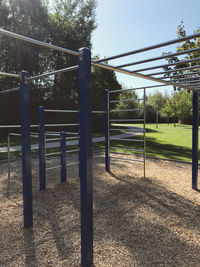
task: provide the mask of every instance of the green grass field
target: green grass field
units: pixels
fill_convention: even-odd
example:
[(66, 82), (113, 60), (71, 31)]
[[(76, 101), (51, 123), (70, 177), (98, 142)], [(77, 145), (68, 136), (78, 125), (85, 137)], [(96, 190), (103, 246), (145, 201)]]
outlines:
[[(178, 124), (175, 128), (173, 124), (159, 124), (159, 127), (157, 129), (155, 124), (146, 124), (147, 151), (147, 156), (151, 156), (164, 158), (178, 160), (191, 161), (192, 153), (192, 125), (182, 125)], [(134, 142), (126, 141), (111, 141), (112, 146), (116, 146), (120, 148), (118, 151), (123, 152), (127, 152), (122, 148), (128, 148), (143, 149), (143, 144)], [(93, 143), (93, 149), (104, 149), (104, 141), (99, 143)], [(11, 140), (12, 145), (16, 145), (20, 144), (20, 138), (12, 138)], [(16, 158), (21, 157), (21, 152), (12, 152), (12, 158)], [(0, 146), (6, 146), (7, 144), (6, 139), (0, 139)], [(7, 153), (0, 153), (0, 159), (7, 159)], [(48, 153), (54, 152), (59, 150), (59, 148), (51, 148), (53, 149), (48, 149)], [(93, 134), (93, 137), (103, 136), (103, 132), (98, 134)], [(67, 149), (76, 149), (78, 146), (71, 146)], [(32, 155), (37, 155), (39, 151), (33, 151)], [(139, 136), (133, 138), (142, 139), (142, 135), (137, 135)], [(138, 124), (133, 126), (143, 127), (143, 125)], [(32, 140), (32, 144), (36, 142), (36, 140)], [(119, 134), (121, 132), (115, 132), (115, 134)]]
[[(159, 124), (157, 129), (155, 124), (146, 124), (147, 151), (148, 156), (160, 157), (170, 159), (175, 159), (187, 161), (191, 161), (192, 153), (192, 125), (185, 125), (177, 124), (175, 128), (173, 124), (167, 125), (169, 124)], [(137, 144), (130, 147), (140, 148)], [(143, 125), (135, 125), (133, 126), (143, 127)]]

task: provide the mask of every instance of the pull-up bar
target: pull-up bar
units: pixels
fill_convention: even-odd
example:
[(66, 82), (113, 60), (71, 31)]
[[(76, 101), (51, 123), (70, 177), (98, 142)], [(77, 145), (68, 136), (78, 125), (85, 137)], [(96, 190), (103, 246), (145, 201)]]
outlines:
[(27, 80), (33, 80), (43, 78), (45, 77), (54, 75), (59, 74), (66, 72), (67, 72), (71, 71), (76, 70), (78, 69), (78, 65), (70, 67), (68, 67), (63, 69), (57, 70), (50, 72), (46, 73), (31, 77), (27, 78)]
[(200, 50), (199, 46), (198, 48), (195, 48), (181, 51), (169, 54), (156, 57), (143, 60), (129, 63), (121, 65), (116, 66), (116, 68), (121, 68), (135, 65), (140, 64), (146, 63), (158, 60), (169, 58), (175, 56), (187, 54), (189, 54)]
[[(127, 74), (132, 76), (145, 79), (156, 82), (161, 83), (168, 85), (177, 86), (177, 84), (170, 81), (166, 81), (156, 78), (146, 75), (145, 75), (138, 73), (133, 73), (133, 72), (126, 69), (118, 68), (115, 67), (111, 65), (103, 63), (93, 62), (92, 61), (92, 65), (100, 67), (106, 69), (114, 71), (121, 73)], [(191, 88), (185, 85), (181, 85), (180, 88), (186, 89), (188, 90), (192, 90)]]
[(0, 29), (0, 33), (1, 35), (5, 35), (16, 39), (21, 40), (38, 45), (44, 47), (45, 47), (62, 52), (64, 52), (72, 55), (79, 56), (79, 53), (75, 51), (50, 44), (51, 43), (46, 43), (38, 40), (27, 37), (2, 29)]
[(196, 33), (198, 34), (191, 35), (181, 38), (180, 38), (165, 42), (155, 45), (140, 49), (135, 50), (130, 52), (125, 53), (110, 57), (109, 57), (102, 59), (93, 61), (93, 62), (98, 63), (115, 59), (132, 55), (143, 52), (166, 46), (182, 42), (187, 40), (194, 39), (200, 37), (200, 33)]
[(16, 74), (7, 73), (3, 72), (0, 72), (1, 77), (2, 76), (5, 76), (19, 79), (20, 77), (20, 75)]

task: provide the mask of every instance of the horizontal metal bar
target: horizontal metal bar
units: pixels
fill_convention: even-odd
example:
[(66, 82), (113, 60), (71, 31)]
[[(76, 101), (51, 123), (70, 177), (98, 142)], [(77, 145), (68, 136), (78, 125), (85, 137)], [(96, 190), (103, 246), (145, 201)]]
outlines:
[(136, 139), (131, 139), (117, 138), (112, 138), (111, 136), (110, 140), (114, 140), (123, 141), (131, 141), (135, 142), (133, 141), (138, 142), (144, 142), (144, 140)]
[(31, 77), (26, 80), (33, 80), (43, 78), (47, 76), (55, 75), (58, 74), (71, 71), (76, 70), (78, 69), (78, 65), (70, 67), (68, 67), (63, 69), (57, 70), (51, 72), (38, 75), (34, 76)]
[(47, 142), (58, 141), (62, 139), (59, 138), (49, 138), (44, 140)]
[(141, 122), (145, 120), (143, 119), (111, 119), (110, 122), (121, 121), (141, 121)]
[(96, 60), (93, 62), (97, 63), (111, 60), (123, 57), (128, 56), (139, 53), (148, 51), (154, 49), (159, 48), (170, 45), (177, 43), (184, 42), (182, 41), (193, 39), (199, 37), (200, 37), (200, 36), (199, 32), (198, 34), (195, 34), (180, 38), (176, 39), (161, 43), (147, 47), (140, 49), (139, 49), (125, 53), (110, 57), (104, 58), (105, 59)]
[(123, 112), (136, 111), (140, 111), (144, 109), (142, 108), (136, 108), (138, 109), (133, 109), (119, 110), (110, 110), (110, 112)]
[[(172, 80), (176, 82), (177, 81), (181, 81), (185, 80), (188, 81), (186, 80), (191, 81), (199, 81), (200, 80), (200, 76), (196, 76), (194, 77), (190, 77), (184, 78), (174, 79)], [(173, 76), (169, 77), (166, 78), (173, 78)], [(196, 80), (197, 79), (199, 80)]]
[[(102, 68), (114, 71), (136, 77), (141, 78), (152, 81), (161, 83), (167, 85), (175, 86), (175, 84), (171, 81), (165, 81), (157, 78), (149, 77), (149, 76), (137, 73), (133, 73), (133, 72), (126, 69), (121, 69), (123, 68), (118, 69), (111, 65), (102, 63), (96, 63), (92, 62), (92, 65)], [(182, 85), (181, 88), (186, 89), (190, 89), (190, 88), (184, 85)], [(141, 88), (147, 88), (145, 86)], [(153, 88), (153, 86), (151, 87), (147, 87), (149, 88)], [(155, 85), (154, 87), (156, 87)]]
[(65, 165), (69, 166), (81, 163), (79, 162), (71, 162), (73, 163), (68, 163)]
[[(21, 125), (0, 125), (0, 128), (21, 128)], [(37, 127), (38, 127), (38, 125), (30, 125), (30, 127), (34, 127), (32, 128)]]
[(3, 72), (0, 72), (0, 76), (5, 76), (19, 79), (20, 77), (20, 75), (19, 74), (15, 74)]
[(0, 94), (5, 94), (10, 93), (16, 91), (17, 91), (21, 88), (18, 87), (16, 88), (9, 89), (2, 91), (0, 91)]
[[(182, 82), (176, 84), (183, 84), (192, 85), (199, 84), (200, 83), (200, 79), (198, 80), (196, 80), (192, 81), (194, 80)], [(177, 79), (177, 81), (178, 81), (178, 80)]]
[(37, 40), (27, 37), (11, 32), (3, 29), (0, 29), (0, 33), (1, 35), (5, 35), (16, 39), (21, 40), (38, 45), (44, 47), (45, 47), (62, 52), (66, 52), (65, 53), (77, 56), (79, 56), (79, 53), (75, 51), (68, 49), (64, 48), (54, 45)]
[(62, 153), (60, 152), (51, 152), (53, 153), (48, 153), (44, 155), (46, 156), (59, 155)]
[(55, 134), (45, 133), (45, 136), (60, 136), (60, 134)]
[[(7, 135), (14, 136), (21, 136), (21, 134), (14, 133), (10, 133)], [(34, 134), (36, 135), (31, 134), (30, 136), (34, 138), (38, 138), (38, 135)]]
[(134, 149), (129, 149), (121, 147), (110, 147), (110, 149), (117, 149), (129, 151), (142, 152), (144, 152), (144, 150)]
[(184, 70), (188, 70), (193, 69), (191, 70), (198, 68), (200, 68), (200, 65), (194, 65), (196, 66), (192, 66), (176, 69), (174, 69), (166, 71), (159, 72), (148, 74), (151, 76), (163, 74), (166, 74), (174, 72), (179, 72)]
[(126, 156), (130, 155), (128, 156), (137, 155), (139, 154), (135, 153), (129, 153), (117, 151), (111, 151), (109, 152), (113, 154), (117, 154), (128, 155)]
[(124, 102), (134, 102), (138, 101), (143, 100), (143, 98), (141, 99), (134, 99), (120, 100), (116, 100), (108, 101), (111, 103)]
[[(145, 88), (146, 89), (150, 88), (148, 89), (153, 88), (157, 88), (167, 86), (169, 86), (169, 84), (164, 84), (160, 85), (147, 86), (143, 87), (145, 86), (141, 87), (135, 88), (136, 90), (140, 89), (144, 89)], [(117, 90), (113, 91), (109, 91), (109, 93), (115, 92), (119, 92), (122, 90)], [(133, 89), (131, 89), (123, 89), (123, 91), (129, 91)], [(141, 100), (145, 100), (143, 99), (138, 99)], [(144, 76), (147, 77), (149, 76)]]
[[(60, 132), (52, 131), (46, 131), (45, 134), (48, 135), (55, 135), (55, 136), (59, 135), (60, 137)], [(79, 133), (73, 132), (66, 132), (66, 134), (75, 135), (79, 135)]]
[(92, 113), (97, 114), (104, 114), (106, 112), (104, 111), (92, 111)]
[[(191, 75), (200, 74), (200, 71), (195, 72), (187, 73), (182, 74), (174, 75), (167, 77), (168, 76), (164, 77), (159, 77), (159, 79), (173, 78), (174, 77), (175, 78), (185, 76)], [(195, 76), (192, 77), (195, 78)]]
[(13, 133), (8, 133), (8, 135), (13, 136), (21, 136), (21, 134)]
[(120, 68), (136, 65), (150, 62), (159, 60), (169, 58), (176, 56), (187, 54), (189, 54), (200, 50), (199, 46), (198, 48), (195, 48), (181, 51), (174, 53), (169, 54), (156, 57), (142, 60), (134, 62), (129, 63), (116, 66), (114, 67), (116, 68)]
[(60, 165), (57, 166), (46, 168), (46, 172), (47, 171), (59, 168), (62, 166)]
[(187, 60), (180, 60), (180, 61), (167, 64), (165, 64), (154, 66), (149, 67), (145, 68), (138, 69), (131, 72), (138, 72), (151, 70), (156, 69), (167, 67), (178, 65), (182, 65), (192, 62), (196, 62), (200, 61), (200, 57), (198, 57), (193, 59)]
[(111, 90), (107, 91), (110, 93), (108, 94), (119, 92), (131, 91), (140, 90), (144, 90), (144, 87), (141, 87), (137, 88), (133, 88), (127, 89), (113, 90), (109, 91)]
[(75, 150), (69, 150), (65, 152), (68, 153), (79, 152), (81, 150), (77, 149), (73, 149)]
[(48, 109), (43, 110), (46, 112), (50, 112), (63, 113), (79, 113), (79, 111), (77, 110), (60, 110)]
[(79, 126), (79, 124), (46, 124), (45, 127), (59, 127), (64, 126), (62, 127), (67, 126)]
[(66, 138), (67, 141), (72, 140), (78, 140), (79, 138), (79, 136), (74, 136), (76, 137), (72, 137)]
[(110, 159), (114, 159), (127, 160), (139, 162), (145, 162), (142, 160), (138, 160), (129, 158), (117, 157), (113, 156), (115, 157), (111, 156), (110, 155)]
[(111, 129), (110, 127), (110, 131), (125, 131), (129, 130), (129, 128), (125, 129)]

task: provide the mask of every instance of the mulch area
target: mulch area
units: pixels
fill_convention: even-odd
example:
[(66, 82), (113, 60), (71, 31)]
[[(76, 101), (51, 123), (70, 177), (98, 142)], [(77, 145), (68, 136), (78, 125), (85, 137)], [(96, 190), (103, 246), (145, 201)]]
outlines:
[[(112, 161), (110, 174), (104, 171), (104, 155), (99, 153), (94, 156), (93, 164), (94, 182), (94, 262), (96, 267), (114, 267), (151, 266), (200, 266), (200, 193), (191, 189), (191, 165), (158, 160), (147, 160), (146, 169), (146, 178), (143, 177), (143, 164), (118, 160)], [(74, 166), (68, 167), (68, 183), (60, 183), (60, 170), (52, 170), (47, 173), (47, 189), (43, 192), (39, 192), (38, 169), (38, 160), (34, 158), (32, 162), (33, 172), (33, 193), (34, 225), (32, 229), (23, 229), (22, 204), (21, 161), (12, 161), (12, 169), (10, 182), (7, 178), (7, 167), (5, 163), (0, 164), (0, 266), (29, 266), (80, 266), (80, 236), (79, 187), (78, 168)], [(52, 166), (58, 164), (58, 159), (50, 159), (47, 165)], [(69, 160), (76, 160), (77, 155), (73, 155)]]

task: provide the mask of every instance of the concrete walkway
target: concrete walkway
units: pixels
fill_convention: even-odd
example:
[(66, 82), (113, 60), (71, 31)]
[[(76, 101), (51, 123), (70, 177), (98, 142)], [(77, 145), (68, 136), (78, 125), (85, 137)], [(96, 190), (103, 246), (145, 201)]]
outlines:
[[(123, 126), (127, 128), (128, 128), (126, 133), (115, 135), (113, 135), (109, 138), (111, 139), (113, 138), (124, 139), (143, 133), (143, 128), (133, 126), (117, 125), (119, 126)], [(51, 142), (46, 144), (46, 148), (55, 148), (60, 146), (60, 143), (58, 142)], [(92, 141), (94, 143), (100, 142), (104, 142), (105, 141), (105, 137), (95, 137), (97, 138), (93, 138)], [(10, 149), (11, 152), (21, 151), (21, 145), (17, 145), (19, 146), (11, 146)], [(78, 144), (78, 140), (72, 140), (66, 142), (67, 146), (76, 145)], [(0, 153), (4, 153), (9, 151), (8, 150), (7, 147), (0, 147)], [(35, 144), (31, 145), (31, 150), (37, 150), (38, 148), (38, 144)]]

